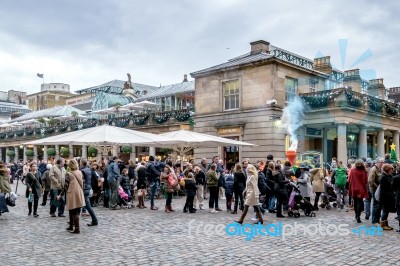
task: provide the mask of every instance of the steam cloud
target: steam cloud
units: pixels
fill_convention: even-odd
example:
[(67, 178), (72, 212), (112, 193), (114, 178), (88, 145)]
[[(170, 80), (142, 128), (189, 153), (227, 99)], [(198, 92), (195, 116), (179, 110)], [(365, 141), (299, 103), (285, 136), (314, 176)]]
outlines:
[(290, 146), (289, 150), (297, 150), (298, 144), (298, 140), (296, 132), (303, 124), (304, 115), (305, 107), (301, 99), (297, 96), (295, 96), (294, 100), (291, 102), (285, 107), (283, 111), (282, 122), (285, 127), (287, 127), (287, 132), (289, 133), (290, 137), (291, 146)]

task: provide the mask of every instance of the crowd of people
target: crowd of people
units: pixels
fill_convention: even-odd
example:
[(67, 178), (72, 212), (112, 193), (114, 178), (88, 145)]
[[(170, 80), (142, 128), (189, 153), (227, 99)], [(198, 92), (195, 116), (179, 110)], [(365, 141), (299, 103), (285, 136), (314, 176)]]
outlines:
[[(327, 191), (327, 187), (332, 187), (336, 193), (335, 205), (338, 211), (348, 212), (354, 208), (356, 222), (361, 223), (361, 212), (365, 212), (365, 220), (371, 219), (372, 225), (379, 225), (385, 230), (393, 230), (388, 221), (389, 213), (396, 213), (399, 221), (400, 213), (400, 168), (386, 156), (386, 160), (378, 157), (374, 162), (363, 159), (351, 159), (345, 164), (335, 160), (325, 168), (317, 162), (313, 165), (302, 162), (293, 165), (288, 161), (274, 161), (273, 155), (268, 155), (266, 159), (253, 162), (247, 159), (228, 170), (224, 168), (219, 156), (214, 156), (211, 161), (203, 158), (199, 164), (174, 162), (169, 159), (162, 162), (149, 155), (148, 162), (143, 161), (138, 163), (130, 161), (126, 164), (116, 156), (108, 160), (90, 161), (85, 158), (79, 158), (67, 160), (60, 159), (39, 162), (33, 161), (27, 163), (22, 167), (22, 174), (26, 184), (25, 195), (28, 201), (28, 216), (39, 217), (38, 206), (42, 196), (42, 206), (46, 206), (50, 195), (49, 216), (54, 217), (65, 217), (64, 210), (68, 210), (70, 226), (66, 229), (72, 233), (80, 233), (79, 216), (91, 216), (91, 221), (87, 226), (95, 226), (99, 223), (94, 209), (101, 205), (113, 211), (125, 206), (134, 206), (133, 201), (137, 201), (136, 208), (146, 208), (145, 199), (149, 198), (150, 210), (156, 211), (160, 208), (155, 204), (156, 195), (165, 197), (165, 213), (172, 213), (176, 211), (171, 207), (174, 195), (186, 195), (186, 201), (182, 208), (183, 212), (196, 213), (197, 210), (204, 210), (204, 201), (208, 199), (208, 212), (213, 213), (222, 212), (224, 208), (229, 214), (236, 215), (241, 211), (240, 217), (236, 222), (242, 225), (250, 207), (254, 208), (256, 215), (253, 219), (256, 223), (263, 223), (263, 215), (268, 212), (276, 214), (276, 218), (284, 218), (290, 207), (289, 200), (294, 183), (304, 201), (311, 203), (315, 212), (328, 205), (321, 198)], [(12, 166), (7, 168), (4, 163), (0, 162), (0, 192), (10, 194), (13, 172)], [(219, 203), (221, 199), (225, 200), (226, 206), (222, 207)]]

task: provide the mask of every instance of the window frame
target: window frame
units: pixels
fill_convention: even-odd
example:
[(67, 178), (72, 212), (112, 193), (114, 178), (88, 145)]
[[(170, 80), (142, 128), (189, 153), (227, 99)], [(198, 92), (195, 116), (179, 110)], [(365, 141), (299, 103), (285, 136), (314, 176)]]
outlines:
[[(287, 103), (292, 102), (296, 95), (297, 95), (298, 91), (298, 79), (297, 79), (290, 77), (286, 76), (285, 81), (285, 102)], [(295, 92), (289, 92), (288, 89), (288, 81), (290, 80), (294, 81), (294, 87), (293, 91)], [(293, 97), (288, 97), (291, 96)]]
[[(231, 79), (222, 81), (222, 110), (225, 111), (230, 111), (239, 110), (241, 105), (241, 79), (237, 78), (235, 79)], [(234, 108), (231, 108), (227, 109), (225, 105), (226, 101), (225, 102), (226, 97), (233, 97), (231, 96), (236, 96), (235, 99), (235, 104)], [(226, 84), (237, 84), (238, 88), (234, 87), (233, 89), (234, 93), (233, 94), (225, 95), (225, 88)], [(231, 100), (229, 100), (229, 104), (231, 107), (232, 103)], [(236, 90), (237, 88), (238, 92), (236, 94)], [(229, 92), (231, 89), (232, 88), (229, 88)], [(237, 104), (236, 102), (237, 100)]]

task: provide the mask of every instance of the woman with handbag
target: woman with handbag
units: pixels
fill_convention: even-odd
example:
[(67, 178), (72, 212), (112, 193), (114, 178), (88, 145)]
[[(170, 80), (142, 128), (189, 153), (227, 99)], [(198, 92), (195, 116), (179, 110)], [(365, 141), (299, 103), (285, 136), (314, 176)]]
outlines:
[(73, 159), (68, 162), (68, 166), (71, 171), (66, 174), (66, 187), (63, 191), (58, 197), (58, 200), (66, 191), (67, 207), (69, 214), (69, 227), (65, 229), (72, 233), (79, 234), (80, 230), (79, 219), (81, 208), (85, 206), (85, 202), (83, 190), (83, 178), (82, 173), (79, 169), (79, 165), (75, 159)]
[(240, 218), (237, 222), (237, 223), (242, 224), (250, 206), (253, 206), (256, 212), (258, 219), (257, 223), (259, 223), (263, 224), (263, 220), (261, 211), (259, 205), (259, 198), (260, 192), (258, 188), (258, 173), (256, 168), (252, 164), (248, 164), (247, 169), (247, 173), (246, 188), (244, 192), (245, 196), (245, 203), (243, 212)]
[(368, 177), (364, 162), (361, 160), (357, 160), (355, 163), (355, 167), (350, 172), (348, 180), (349, 184), (349, 195), (352, 197), (355, 214), (356, 221), (361, 224), (361, 220), (360, 218), (362, 210), (363, 212), (364, 204), (363, 199), (369, 197), (367, 188), (368, 184)]
[(172, 196), (175, 191), (175, 187), (179, 186), (178, 185), (178, 179), (175, 174), (172, 167), (170, 165), (166, 164), (163, 170), (163, 172), (161, 172), (161, 183), (164, 183), (165, 188), (165, 192), (167, 195), (166, 199), (165, 212), (170, 213), (170, 212), (174, 212), (171, 205), (172, 201)]
[(39, 215), (37, 213), (39, 197), (41, 196), (42, 191), (42, 187), (39, 181), (40, 177), (40, 175), (37, 168), (37, 164), (34, 162), (32, 162), (29, 167), (29, 171), (26, 178), (26, 197), (28, 200), (28, 216), (32, 215), (32, 204), (33, 206), (33, 215), (36, 219)]

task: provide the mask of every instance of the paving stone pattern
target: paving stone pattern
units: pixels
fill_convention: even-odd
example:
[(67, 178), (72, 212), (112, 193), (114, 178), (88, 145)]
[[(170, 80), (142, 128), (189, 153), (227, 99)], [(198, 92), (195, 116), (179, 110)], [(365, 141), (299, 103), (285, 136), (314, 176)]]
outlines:
[[(25, 187), (20, 184), (18, 189), (20, 196), (16, 207), (10, 208), (10, 212), (0, 215), (0, 227), (2, 247), (0, 251), (0, 265), (400, 265), (400, 233), (383, 231), (383, 236), (371, 236), (351, 234), (343, 236), (307, 236), (301, 234), (284, 238), (258, 235), (248, 242), (245, 236), (233, 236), (204, 233), (204, 227), (207, 223), (210, 229), (219, 224), (228, 225), (241, 215), (233, 215), (224, 211), (213, 215), (206, 210), (199, 210), (196, 214), (182, 213), (185, 198), (174, 198), (172, 203), (175, 213), (165, 213), (163, 209), (165, 203), (164, 199), (155, 200), (160, 209), (156, 211), (135, 208), (112, 211), (101, 207), (94, 208), (100, 222), (97, 227), (89, 227), (85, 225), (90, 221), (90, 217), (81, 217), (81, 234), (77, 235), (71, 234), (66, 231), (68, 217), (62, 218), (50, 218), (49, 213), (49, 206), (39, 206), (40, 217), (27, 216), (27, 200), (24, 196)], [(354, 218), (354, 212), (339, 212), (334, 209), (328, 211), (324, 209), (317, 212), (315, 219), (301, 215), (299, 219), (291, 218), (278, 219), (272, 214), (264, 215), (265, 224), (282, 222), (285, 226), (298, 224), (307, 225), (320, 223), (325, 229), (329, 224), (347, 224), (350, 230), (359, 227)], [(389, 224), (397, 228), (398, 224), (394, 214), (389, 214)], [(255, 213), (251, 209), (244, 222), (251, 223)], [(363, 220), (362, 225), (371, 226), (370, 221)], [(225, 207), (225, 200), (220, 200), (220, 207)], [(196, 235), (197, 224), (200, 232)], [(189, 229), (189, 222), (194, 226)]]

